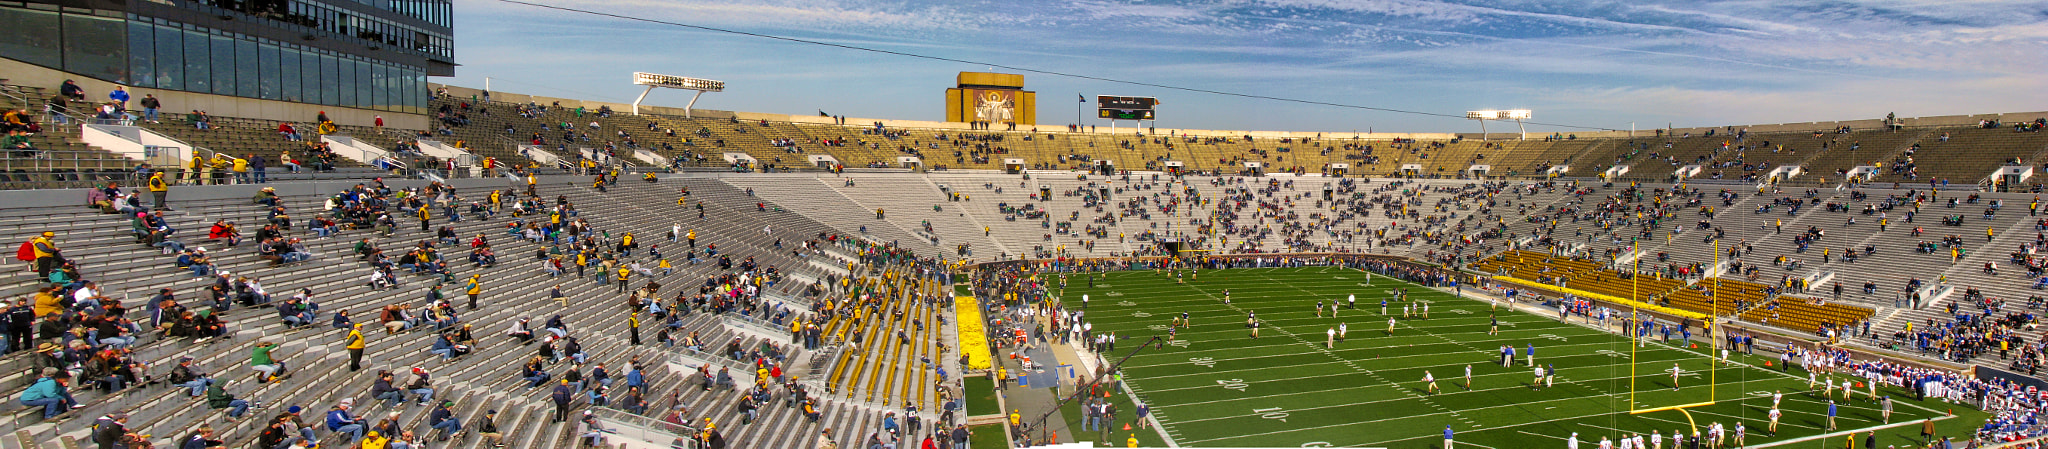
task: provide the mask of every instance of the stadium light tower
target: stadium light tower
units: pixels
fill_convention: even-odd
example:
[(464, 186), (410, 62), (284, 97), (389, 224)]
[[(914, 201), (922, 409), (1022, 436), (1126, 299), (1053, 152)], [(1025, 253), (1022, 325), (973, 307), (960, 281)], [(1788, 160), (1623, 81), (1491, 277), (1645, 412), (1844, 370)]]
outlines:
[(1485, 125), (1485, 120), (1495, 120), (1501, 117), (1502, 111), (1494, 110), (1480, 110), (1476, 111), (1468, 111), (1466, 117), (1469, 119), (1478, 120), (1482, 129), (1482, 140), (1489, 140)]
[(1532, 117), (1532, 111), (1524, 109), (1511, 110), (1501, 111), (1502, 115), (1500, 118), (1513, 120), (1517, 122), (1521, 140), (1526, 140), (1526, 128), (1522, 122)]
[(639, 116), (641, 103), (654, 88), (660, 87), (695, 91), (685, 110), (685, 116), (690, 117), (694, 104), (703, 93), (710, 92), (722, 92), (725, 86), (725, 82), (713, 80), (656, 74), (642, 72), (634, 72), (633, 84), (647, 86), (646, 90), (633, 102), (633, 113)]

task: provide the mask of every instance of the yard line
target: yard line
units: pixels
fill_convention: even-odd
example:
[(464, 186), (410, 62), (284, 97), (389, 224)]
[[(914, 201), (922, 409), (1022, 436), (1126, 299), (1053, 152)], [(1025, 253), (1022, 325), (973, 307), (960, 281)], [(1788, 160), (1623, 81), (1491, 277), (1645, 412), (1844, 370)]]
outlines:
[[(1304, 394), (1317, 394), (1348, 390), (1377, 388), (1389, 385), (1399, 386), (1399, 382), (1390, 382), (1382, 384), (1362, 384), (1355, 386), (1321, 390), (1206, 401), (1171, 404), (1163, 404), (1157, 401), (1152, 401), (1155, 407), (1163, 408), (1246, 400), (1265, 399)], [(1466, 394), (1505, 390), (1527, 390), (1529, 386), (1517, 383), (1506, 387), (1488, 388), (1454, 391), (1447, 390), (1443, 395)], [(1591, 384), (1605, 381), (1629, 379), (1631, 376), (1613, 377), (1562, 381), (1563, 384), (1576, 384), (1592, 388)], [(1511, 371), (1472, 376), (1476, 379), (1497, 376), (1507, 376), (1513, 378), (1527, 378), (1529, 373)], [(1214, 384), (1195, 387), (1152, 390), (1140, 388), (1135, 390), (1145, 393), (1165, 392), (1217, 387)], [(1275, 380), (1291, 380), (1352, 375), (1357, 373), (1338, 373), (1327, 375)], [(1560, 368), (1559, 371), (1572, 370), (1594, 370), (1606, 368), (1606, 366)], [(1452, 383), (1455, 387), (1462, 376), (1442, 378), (1438, 381)], [(1366, 404), (1384, 402), (1400, 399), (1391, 399), (1349, 403), (1353, 404)], [(1127, 378), (1127, 384), (1140, 383)], [(1652, 374), (1646, 374), (1638, 377), (1655, 376)]]
[[(1809, 441), (1829, 439), (1855, 433), (1862, 433), (1910, 425), (1917, 425), (1921, 423), (1908, 420), (1903, 422), (1862, 428), (1804, 437), (1757, 445), (1754, 447), (1767, 447), (1787, 445)], [(1955, 416), (1942, 415), (1928, 419), (1939, 421), (1954, 418)]]
[[(1491, 409), (1574, 400), (1589, 398), (1615, 397), (1631, 394), (1626, 391), (1589, 396), (1578, 396), (1536, 401), (1529, 401), (1482, 407), (1468, 408), (1460, 410), (1399, 417), (1357, 422), (1351, 424), (1362, 424), (1417, 417), (1454, 414), (1460, 412), (1468, 412)], [(1354, 402), (1325, 406), (1288, 410), (1292, 411), (1318, 410), (1395, 401), (1406, 399), (1389, 399), (1365, 402)], [(1243, 418), (1245, 416), (1225, 416), (1221, 417), (1190, 420), (1177, 420), (1177, 424), (1225, 419)], [(1298, 429), (1269, 432), (1260, 434), (1244, 435), (1249, 436), (1281, 433), (1327, 427), (1335, 427), (1332, 425)], [(1730, 402), (1738, 402), (1760, 398), (1769, 398), (1760, 396), (1734, 400)], [(1620, 413), (1622, 411), (1611, 411), (1609, 412), (1591, 416), (1602, 416)], [(1396, 383), (1384, 384), (1408, 389)], [(1709, 387), (1706, 385), (1688, 387), (1698, 389)], [(1189, 443), (1195, 443), (1214, 440), (1190, 441)], [(1163, 405), (1159, 407), (1169, 407)]]
[[(1291, 354), (1273, 354), (1257, 356), (1214, 359), (1218, 362), (1248, 360), (1265, 358), (1307, 355), (1312, 353), (1293, 353)], [(1416, 357), (1433, 357), (1446, 355), (1451, 353), (1423, 353), (1398, 356), (1382, 357), (1362, 359), (1368, 361), (1389, 360)], [(1596, 343), (1550, 345), (1545, 348), (1571, 348), (1583, 346), (1608, 345), (1615, 344), (1612, 342), (1594, 342)], [(1339, 353), (1374, 350), (1391, 349), (1395, 347), (1366, 347), (1362, 348), (1350, 348), (1335, 350), (1326, 350)], [(1600, 355), (1598, 352), (1593, 353), (1560, 355), (1547, 357), (1552, 360), (1559, 358)], [(1496, 354), (1489, 350), (1478, 350), (1479, 353)], [(1294, 344), (1276, 346), (1274, 347), (1291, 346), (1298, 346)], [(1230, 348), (1220, 348), (1216, 350), (1224, 350)], [(1161, 366), (1163, 365), (1152, 365), (1146, 367)], [(1489, 356), (1488, 361), (1494, 360)], [(1655, 360), (1659, 362), (1666, 360)]]

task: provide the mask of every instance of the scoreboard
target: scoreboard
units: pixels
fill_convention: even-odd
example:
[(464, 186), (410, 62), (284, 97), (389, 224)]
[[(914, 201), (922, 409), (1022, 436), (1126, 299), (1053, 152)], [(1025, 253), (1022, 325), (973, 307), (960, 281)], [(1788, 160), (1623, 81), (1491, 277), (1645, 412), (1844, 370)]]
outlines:
[(1098, 117), (1103, 119), (1120, 120), (1155, 120), (1154, 113), (1154, 108), (1158, 103), (1156, 98), (1148, 97), (1116, 96), (1098, 95)]

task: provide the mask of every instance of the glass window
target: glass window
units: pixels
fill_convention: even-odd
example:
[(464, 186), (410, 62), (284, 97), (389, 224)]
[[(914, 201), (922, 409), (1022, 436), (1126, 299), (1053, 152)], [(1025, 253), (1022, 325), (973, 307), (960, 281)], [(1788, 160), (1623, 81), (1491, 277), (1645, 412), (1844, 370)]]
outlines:
[(370, 65), (372, 82), (370, 86), (373, 100), (372, 106), (381, 110), (391, 110), (391, 95), (389, 87), (390, 79), (387, 66), (374, 63)]
[(424, 71), (420, 70), (413, 70), (409, 77), (412, 83), (411, 92), (413, 109), (410, 111), (416, 114), (424, 114), (428, 112), (430, 94)]
[(342, 99), (338, 85), (343, 82), (338, 69), (338, 62), (332, 55), (320, 54), (317, 59), (319, 60), (319, 69), (307, 75), (310, 82), (313, 76), (317, 76), (321, 79), (318, 84), (321, 98), (316, 103), (332, 105), (341, 104)]
[(236, 56), (237, 87), (236, 92), (238, 96), (253, 98), (258, 96), (258, 88), (261, 68), (258, 58), (258, 44), (250, 40), (236, 40)]
[(236, 52), (235, 41), (229, 37), (216, 35), (210, 37), (211, 56), (209, 62), (216, 70), (211, 70), (212, 78), (210, 92), (221, 95), (235, 95), (237, 90), (236, 85)]
[(126, 25), (119, 19), (73, 14), (63, 16), (64, 70), (98, 79), (110, 80), (120, 84), (127, 84)]
[(303, 101), (304, 96), (301, 90), (301, 80), (302, 76), (300, 55), (298, 51), (290, 49), (281, 49), (280, 54), (281, 58), (276, 66), (278, 77), (281, 83), (279, 87), (280, 98), (287, 101)]
[(356, 107), (358, 98), (356, 86), (357, 82), (355, 64), (354, 60), (336, 58), (336, 72), (338, 81), (334, 83), (338, 92), (338, 96), (329, 100), (333, 104), (346, 107)]
[[(281, 87), (282, 67), (288, 67), (281, 62), (280, 48), (274, 44), (261, 44), (260, 51), (259, 80), (258, 93), (261, 98), (271, 100), (281, 99)], [(294, 66), (292, 72), (296, 73), (296, 66)]]
[(170, 89), (183, 89), (184, 72), (184, 60), (183, 33), (172, 27), (159, 26), (155, 28), (156, 76), (155, 87)]
[(212, 80), (209, 61), (211, 57), (209, 38), (204, 33), (189, 30), (184, 31), (186, 88), (184, 90), (203, 93), (211, 91)]
[(58, 13), (12, 8), (0, 8), (0, 23), (8, 24), (0, 27), (0, 54), (12, 59), (47, 67), (56, 68), (62, 66), (61, 34)]
[(155, 87), (154, 61), (155, 57), (154, 40), (154, 28), (146, 22), (132, 21), (128, 23), (128, 44), (130, 83), (137, 87)]
[(354, 66), (357, 76), (355, 85), (358, 97), (357, 106), (367, 108), (376, 107), (375, 97), (372, 93), (373, 89), (373, 78), (371, 74), (371, 64), (365, 61), (354, 60)]

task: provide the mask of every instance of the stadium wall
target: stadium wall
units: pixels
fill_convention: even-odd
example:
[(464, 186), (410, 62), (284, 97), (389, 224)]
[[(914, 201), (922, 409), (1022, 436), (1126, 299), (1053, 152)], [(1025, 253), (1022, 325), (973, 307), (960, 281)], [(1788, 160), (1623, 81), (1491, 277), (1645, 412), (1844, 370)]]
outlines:
[[(1858, 131), (1881, 129), (1885, 126), (1882, 119), (1828, 121), (1674, 128), (1670, 128), (1666, 133), (1680, 135), (1690, 133), (1696, 137), (1710, 130), (1726, 133), (1729, 128), (1757, 133), (1773, 133), (1827, 131), (1846, 126)], [(1916, 117), (1900, 117), (1901, 124), (1906, 127), (1961, 127), (1976, 126), (1980, 120), (1993, 120), (2007, 124), (2032, 121), (2038, 118), (2048, 118), (2048, 111), (2038, 112), (2018, 112)], [(1645, 128), (1630, 132), (1626, 130), (1616, 131), (1592, 131), (1560, 132), (1559, 134), (1575, 135), (1579, 138), (1654, 138), (1658, 128)], [(1485, 134), (1477, 133), (1456, 133), (1460, 137), (1474, 139), (1485, 137), (1494, 140), (1515, 140), (1522, 134), (1514, 132), (1490, 132)], [(1553, 133), (1547, 132), (1530, 132), (1530, 139), (1539, 139)]]
[[(215, 117), (251, 118), (286, 121), (312, 122), (322, 110), (339, 125), (374, 127), (376, 116), (383, 115), (387, 127), (403, 129), (430, 129), (432, 120), (426, 115), (412, 114), (241, 97), (130, 87), (130, 106), (139, 111), (137, 104), (145, 94), (154, 94), (165, 106), (159, 113), (178, 121), (191, 110), (202, 110)], [(72, 80), (85, 89), (89, 100), (100, 102), (108, 101), (106, 95), (117, 84), (7, 58), (0, 58), (0, 78), (11, 84), (44, 88), (48, 96), (55, 96), (63, 81)], [(86, 111), (74, 111), (75, 116)], [(41, 113), (38, 108), (30, 112)]]
[[(1314, 138), (1318, 140), (1384, 140), (1401, 139), (1434, 140), (1468, 139), (1515, 140), (1523, 136), (1517, 132), (1463, 133), (1450, 132), (1432, 133), (1380, 133), (1288, 131), (1224, 130), (1120, 126), (1137, 122), (1125, 122), (1116, 127), (1114, 132), (1128, 134), (1143, 130), (1146, 134), (1241, 138), (1249, 135), (1259, 140)], [(684, 115), (688, 112), (697, 117), (730, 118), (833, 125), (835, 118), (813, 115), (797, 115), (698, 109), (691, 111), (673, 107), (642, 105), (642, 111), (666, 115)], [(1943, 127), (1972, 126), (1985, 119), (2011, 123), (2048, 117), (2048, 111), (1917, 117), (1902, 118), (1904, 125), (1910, 127)], [(1768, 124), (1732, 125), (1736, 129), (1746, 129), (1754, 133), (1829, 131), (1845, 125), (1860, 131), (1884, 127), (1881, 119)], [(500, 92), (492, 92), (493, 100), (501, 102), (551, 104), (557, 102), (569, 107), (583, 106), (592, 110), (607, 105), (616, 111), (631, 111), (631, 103), (607, 102)], [(848, 125), (865, 125), (880, 122), (889, 127), (972, 131), (967, 123), (847, 117)], [(1630, 131), (1583, 131), (1562, 133), (1582, 138), (1631, 138)], [(430, 88), (445, 89), (452, 95), (463, 98), (479, 96), (482, 89), (430, 83)], [(1671, 128), (1668, 133), (1701, 135), (1709, 130), (1726, 131), (1727, 126)], [(1064, 125), (1020, 125), (1019, 130), (1041, 132), (1065, 132)], [(1634, 138), (1653, 138), (1656, 128), (1634, 130)], [(1096, 134), (1111, 133), (1109, 126), (1095, 125)], [(1530, 132), (1530, 139), (1540, 139), (1551, 132)]]
[[(1458, 137), (1456, 133), (1343, 133), (1236, 130), (1212, 130), (1169, 128), (1144, 128), (1147, 133), (1186, 135), (1206, 137), (1243, 137), (1249, 135), (1261, 140), (1287, 138), (1390, 140), (1394, 139), (1447, 140)], [(497, 102), (551, 104), (558, 102), (566, 107), (584, 107), (590, 110), (608, 106), (615, 111), (631, 111), (631, 103), (608, 102), (492, 91), (492, 100)], [(694, 117), (728, 118), (833, 125), (836, 119), (821, 116), (725, 111), (698, 108), (688, 112)], [(889, 127), (973, 131), (967, 123), (951, 122), (847, 117), (848, 125), (868, 125), (879, 121)], [(430, 88), (447, 90), (450, 95), (460, 98), (480, 97), (482, 90), (475, 88), (429, 83)], [(643, 103), (642, 112), (666, 115), (686, 115), (684, 108), (647, 105)], [(1052, 132), (1067, 132), (1064, 125), (1019, 125), (1021, 131)], [(1122, 133), (1137, 132), (1138, 128), (1119, 126), (1115, 132)], [(1108, 134), (1112, 129), (1108, 126), (1097, 125), (1095, 133)]]

